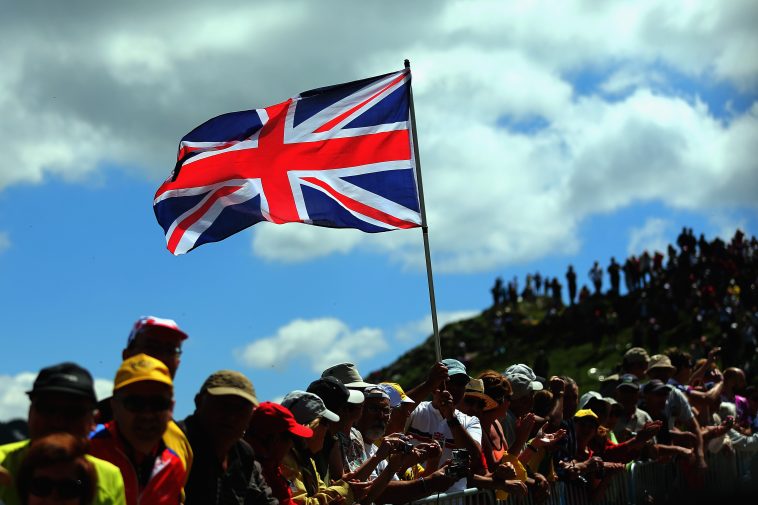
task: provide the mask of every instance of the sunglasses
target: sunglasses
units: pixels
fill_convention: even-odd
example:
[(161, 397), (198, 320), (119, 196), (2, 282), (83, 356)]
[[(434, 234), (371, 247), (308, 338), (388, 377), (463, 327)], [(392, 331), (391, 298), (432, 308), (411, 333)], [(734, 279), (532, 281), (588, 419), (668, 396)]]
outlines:
[(48, 477), (35, 477), (31, 479), (29, 490), (30, 494), (39, 497), (48, 497), (56, 490), (57, 496), (62, 499), (72, 499), (82, 497), (84, 490), (84, 485), (81, 480), (69, 479), (54, 480)]
[(182, 351), (181, 347), (173, 344), (164, 344), (150, 340), (149, 340), (137, 349), (144, 352), (149, 355), (155, 355), (153, 354), (172, 356), (177, 356), (181, 355)]
[(145, 396), (132, 395), (128, 396), (119, 397), (118, 400), (124, 407), (128, 411), (132, 413), (157, 412), (165, 411), (170, 409), (172, 405), (172, 400), (161, 395)]
[(45, 417), (53, 417), (58, 416), (70, 419), (78, 419), (83, 417), (94, 410), (91, 406), (80, 404), (56, 404), (43, 401), (33, 401), (33, 407), (38, 413)]

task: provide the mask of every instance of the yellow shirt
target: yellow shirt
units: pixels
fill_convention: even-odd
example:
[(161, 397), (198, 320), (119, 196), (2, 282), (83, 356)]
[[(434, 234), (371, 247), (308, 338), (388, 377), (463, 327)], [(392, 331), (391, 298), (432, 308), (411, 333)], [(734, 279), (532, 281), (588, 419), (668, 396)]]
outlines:
[(294, 451), (290, 451), (285, 457), (281, 466), (282, 475), (289, 482), (293, 497), (293, 501), (300, 505), (326, 505), (334, 499), (341, 496), (345, 498), (344, 505), (350, 505), (354, 503), (354, 499), (351, 488), (347, 482), (340, 480), (333, 482), (331, 486), (327, 486), (320, 477), (316, 469), (315, 464), (311, 458), (307, 458), (308, 460), (306, 464), (310, 465), (313, 473), (317, 481), (318, 490), (313, 494), (309, 494), (305, 484), (302, 470), (298, 462)]

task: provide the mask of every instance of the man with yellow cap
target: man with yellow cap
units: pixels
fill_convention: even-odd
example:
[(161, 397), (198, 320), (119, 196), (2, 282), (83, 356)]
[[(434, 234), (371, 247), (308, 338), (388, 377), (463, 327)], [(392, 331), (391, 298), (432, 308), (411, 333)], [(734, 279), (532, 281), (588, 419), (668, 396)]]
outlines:
[(174, 404), (172, 379), (168, 367), (157, 359), (145, 354), (138, 354), (125, 360), (116, 373), (111, 404), (114, 419), (103, 426), (91, 439), (91, 453), (116, 465), (121, 471), (126, 491), (127, 505), (180, 504), (186, 474), (185, 467), (180, 458), (164, 444), (163, 438), (172, 414)]

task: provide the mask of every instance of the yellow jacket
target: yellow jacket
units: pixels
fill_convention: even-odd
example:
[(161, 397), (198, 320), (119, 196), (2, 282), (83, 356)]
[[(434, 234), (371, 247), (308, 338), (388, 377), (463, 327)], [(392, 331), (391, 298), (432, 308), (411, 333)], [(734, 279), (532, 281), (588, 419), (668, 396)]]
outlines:
[[(284, 459), (281, 466), (282, 475), (288, 480), (293, 497), (294, 502), (300, 505), (325, 505), (335, 498), (341, 496), (345, 498), (345, 505), (352, 505), (354, 501), (353, 493), (348, 483), (342, 480), (335, 481), (329, 487), (322, 481), (311, 458), (307, 456), (298, 454), (294, 448)], [(305, 475), (303, 471), (305, 464), (309, 475)], [(302, 465), (298, 462), (302, 460)], [(306, 480), (310, 481), (307, 485)]]

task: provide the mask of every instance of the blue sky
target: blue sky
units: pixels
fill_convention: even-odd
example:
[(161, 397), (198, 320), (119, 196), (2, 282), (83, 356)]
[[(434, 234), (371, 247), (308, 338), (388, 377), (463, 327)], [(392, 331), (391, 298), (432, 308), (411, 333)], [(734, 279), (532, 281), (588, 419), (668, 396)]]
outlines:
[[(0, 123), (6, 154), (0, 168), (0, 323), (5, 358), (0, 369), (0, 421), (25, 413), (24, 391), (40, 367), (64, 360), (76, 360), (94, 372), (101, 392), (108, 390), (131, 324), (141, 314), (173, 318), (190, 334), (176, 384), (178, 418), (191, 412), (193, 394), (208, 374), (223, 367), (241, 370), (252, 379), (262, 399), (272, 399), (308, 384), (322, 367), (348, 357), (367, 372), (387, 363), (431, 332), (420, 230), (365, 235), (350, 231), (262, 223), (218, 244), (208, 244), (180, 258), (169, 254), (151, 209), (152, 194), (171, 169), (178, 140), (193, 127), (220, 113), (272, 104), (304, 90), (400, 69), (403, 58), (411, 58), (439, 313), (443, 321), (463, 317), (486, 308), (495, 276), (507, 279), (535, 271), (563, 279), (566, 266), (573, 262), (583, 282), (593, 259), (620, 258), (673, 241), (683, 225), (712, 236), (729, 236), (738, 226), (752, 235), (758, 233), (758, 161), (758, 63), (744, 58), (758, 43), (749, 21), (758, 14), (754, 1), (697, 3), (620, 2), (597, 9), (582, 2), (565, 2), (558, 13), (550, 3), (444, 2), (434, 14), (414, 3), (399, 17), (391, 11), (406, 4), (388, 2), (385, 10), (343, 2), (325, 2), (366, 24), (347, 27), (307, 2), (228, 2), (213, 11), (203, 5), (135, 3), (133, 9), (72, 1), (69, 10), (39, 12), (25, 5), (0, 23), (1, 44)], [(52, 51), (31, 27), (49, 23), (57, 44)], [(105, 24), (83, 39), (81, 29)]]

